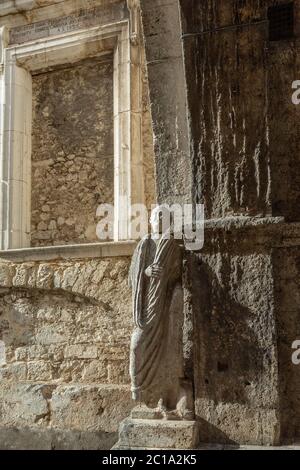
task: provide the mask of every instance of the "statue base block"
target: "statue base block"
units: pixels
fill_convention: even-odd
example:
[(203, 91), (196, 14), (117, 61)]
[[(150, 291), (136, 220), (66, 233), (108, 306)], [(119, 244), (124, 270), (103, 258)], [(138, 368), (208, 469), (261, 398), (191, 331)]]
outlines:
[(119, 433), (119, 440), (112, 449), (126, 450), (131, 449), (160, 449), (164, 450), (171, 449), (196, 449), (198, 442), (198, 427), (196, 421), (181, 421), (154, 419), (141, 419), (127, 418), (120, 424)]

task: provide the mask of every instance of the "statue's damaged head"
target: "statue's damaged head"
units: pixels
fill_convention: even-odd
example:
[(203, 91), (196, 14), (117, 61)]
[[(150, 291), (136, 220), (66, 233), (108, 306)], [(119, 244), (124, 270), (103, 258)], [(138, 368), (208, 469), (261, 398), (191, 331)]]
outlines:
[(152, 235), (154, 238), (159, 237), (167, 232), (172, 232), (173, 220), (173, 216), (167, 205), (159, 205), (154, 208), (151, 213), (150, 219), (151, 229)]

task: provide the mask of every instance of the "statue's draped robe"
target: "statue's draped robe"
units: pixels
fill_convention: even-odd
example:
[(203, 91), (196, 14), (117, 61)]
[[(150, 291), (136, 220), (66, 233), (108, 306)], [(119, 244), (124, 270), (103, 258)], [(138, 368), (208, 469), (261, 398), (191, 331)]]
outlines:
[[(169, 238), (163, 236), (157, 243), (149, 236), (145, 236), (138, 245), (133, 256), (130, 272), (130, 280), (133, 291), (133, 308), (135, 329), (132, 336), (130, 359), (130, 370), (133, 398), (140, 401), (144, 401), (150, 390), (157, 386), (160, 387), (159, 383), (162, 379), (165, 358), (164, 349), (167, 343), (170, 308), (173, 288), (180, 275), (181, 269), (181, 251), (173, 237)], [(162, 267), (162, 273), (159, 278), (149, 277), (145, 274), (146, 268), (154, 263)]]

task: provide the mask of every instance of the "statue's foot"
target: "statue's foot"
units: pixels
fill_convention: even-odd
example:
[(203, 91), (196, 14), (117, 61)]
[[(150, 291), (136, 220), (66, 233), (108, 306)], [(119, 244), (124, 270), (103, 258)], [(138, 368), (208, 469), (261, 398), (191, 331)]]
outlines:
[(187, 396), (183, 395), (178, 402), (176, 407), (176, 411), (181, 420), (193, 420), (194, 418), (194, 413), (188, 405), (188, 401)]
[(177, 411), (178, 410), (174, 410), (170, 411), (167, 411), (165, 415), (165, 417), (166, 419), (171, 421), (172, 420), (177, 421), (182, 419), (179, 415)]
[(178, 421), (187, 420), (189, 421), (194, 419), (194, 413), (191, 411), (187, 410), (186, 409), (184, 413), (181, 412), (177, 409), (173, 410), (167, 411), (164, 413), (164, 418), (168, 420), (176, 420)]
[(185, 410), (183, 414), (181, 414), (181, 418), (184, 420), (190, 421), (194, 420), (195, 416), (194, 411), (189, 410)]
[(156, 407), (152, 408), (143, 403), (141, 403), (137, 406), (132, 409), (131, 414), (131, 418), (135, 419), (164, 420), (171, 420), (175, 421), (188, 420), (194, 420), (194, 413), (190, 410), (185, 407), (183, 401), (180, 401), (175, 409), (168, 410), (164, 403), (163, 399), (160, 399)]
[(131, 418), (134, 419), (141, 419), (148, 420), (161, 419), (165, 418), (161, 411), (157, 408), (150, 408), (146, 405), (144, 404), (140, 404), (132, 409), (131, 414)]

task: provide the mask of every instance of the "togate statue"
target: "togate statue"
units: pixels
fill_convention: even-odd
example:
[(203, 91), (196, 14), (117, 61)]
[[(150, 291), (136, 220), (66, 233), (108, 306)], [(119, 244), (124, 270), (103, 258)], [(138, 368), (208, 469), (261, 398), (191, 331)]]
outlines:
[(182, 264), (183, 250), (182, 241), (175, 240), (171, 228), (163, 233), (164, 217), (170, 220), (170, 213), (166, 207), (158, 206), (152, 212), (150, 220), (152, 231), (151, 235), (147, 235), (139, 242), (132, 259), (129, 277), (129, 282), (132, 288), (133, 302), (134, 329), (131, 340), (130, 357), (130, 365), (131, 387), (133, 400), (150, 410), (156, 410), (155, 417), (163, 417), (169, 419), (193, 419), (192, 404), (192, 386), (184, 379), (183, 364), (183, 307)]

